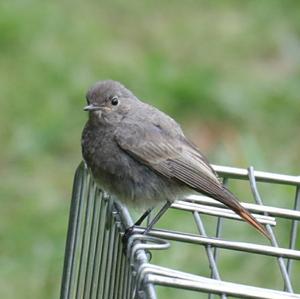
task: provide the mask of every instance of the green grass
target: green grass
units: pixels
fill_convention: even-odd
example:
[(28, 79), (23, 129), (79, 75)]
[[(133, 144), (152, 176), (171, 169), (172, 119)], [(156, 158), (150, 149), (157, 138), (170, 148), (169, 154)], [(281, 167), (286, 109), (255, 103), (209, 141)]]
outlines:
[(100, 3), (96, 1), (26, 1), (1, 1), (0, 6), (0, 122), (1, 133), (0, 162), (0, 241), (0, 297), (9, 299), (22, 297), (35, 298), (58, 298), (69, 204), (73, 173), (80, 159), (80, 134), (87, 115), (81, 110), (85, 103), (85, 91), (95, 81), (108, 78), (119, 80), (129, 87), (141, 98), (155, 105), (175, 117), (214, 163), (241, 166), (253, 165), (260, 169), (299, 175), (300, 75), (300, 4), (293, 1), (200, 1), (175, 1), (129, 2), (119, 1)]

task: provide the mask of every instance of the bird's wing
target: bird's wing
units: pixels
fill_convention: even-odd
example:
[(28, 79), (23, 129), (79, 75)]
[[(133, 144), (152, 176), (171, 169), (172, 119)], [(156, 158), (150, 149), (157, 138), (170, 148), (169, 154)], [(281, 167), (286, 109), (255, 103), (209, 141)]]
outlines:
[(127, 124), (118, 128), (115, 137), (117, 143), (121, 148), (138, 161), (146, 165), (163, 176), (174, 179), (185, 184), (196, 191), (207, 195), (223, 203), (239, 215), (265, 235), (269, 237), (264, 227), (244, 208), (241, 205), (233, 194), (221, 184), (215, 173), (203, 155), (185, 138), (183, 134), (173, 134), (170, 132), (165, 132), (161, 127), (151, 123), (140, 123), (138, 124)]
[(144, 126), (140, 124), (138, 125), (130, 125), (130, 127), (123, 127), (118, 129), (115, 136), (118, 144), (121, 148), (140, 162), (146, 165), (162, 175), (179, 180), (186, 184), (192, 188), (201, 189), (197, 191), (210, 194), (214, 188), (219, 188), (221, 185), (213, 170), (201, 153), (195, 150), (187, 141), (183, 135), (178, 134), (170, 136), (158, 127), (154, 125), (150, 125)]

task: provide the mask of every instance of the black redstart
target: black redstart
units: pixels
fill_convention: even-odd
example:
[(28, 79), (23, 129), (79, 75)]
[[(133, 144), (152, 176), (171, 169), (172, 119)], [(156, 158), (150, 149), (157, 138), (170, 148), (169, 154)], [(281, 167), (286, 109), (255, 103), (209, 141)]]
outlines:
[(236, 198), (221, 182), (205, 157), (201, 154), (196, 146), (185, 137), (179, 125), (172, 118), (155, 108), (141, 101), (130, 91), (117, 81), (108, 80), (99, 82), (90, 88), (87, 94), (87, 106), (83, 109), (89, 112), (89, 118), (82, 133), (82, 151), (84, 159), (90, 169), (97, 184), (123, 202), (134, 206), (151, 207), (160, 202), (167, 202), (165, 210), (169, 207), (172, 202), (186, 194), (196, 191), (209, 196), (219, 201), (228, 207), (263, 234), (269, 238), (269, 235), (264, 226), (257, 221), (239, 202)]

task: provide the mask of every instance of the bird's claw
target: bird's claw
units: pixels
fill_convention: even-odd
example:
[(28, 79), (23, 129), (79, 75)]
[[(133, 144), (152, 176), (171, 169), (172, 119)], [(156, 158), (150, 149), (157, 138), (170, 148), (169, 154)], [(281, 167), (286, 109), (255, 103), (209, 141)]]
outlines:
[[(130, 237), (134, 234), (134, 231), (135, 225), (128, 227), (125, 231), (122, 237), (123, 251), (123, 252), (126, 256), (127, 253), (128, 241)], [(152, 258), (152, 254), (149, 250), (145, 250), (147, 256), (149, 262)]]
[(135, 226), (134, 225), (129, 227), (125, 230), (123, 237), (122, 235), (123, 252), (126, 256), (127, 251), (127, 247), (129, 238), (133, 235)]

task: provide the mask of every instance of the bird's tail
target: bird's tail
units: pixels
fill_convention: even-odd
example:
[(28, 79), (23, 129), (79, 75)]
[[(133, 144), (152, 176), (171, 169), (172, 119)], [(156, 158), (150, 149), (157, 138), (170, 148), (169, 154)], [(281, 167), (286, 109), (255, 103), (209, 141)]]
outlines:
[(264, 226), (256, 220), (252, 214), (240, 204), (240, 203), (237, 199), (227, 188), (223, 187), (223, 191), (221, 194), (217, 194), (211, 195), (213, 198), (219, 201), (231, 209), (243, 219), (251, 225), (261, 233), (269, 239), (271, 239), (271, 238), (268, 232)]

